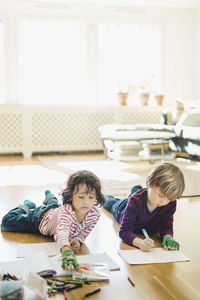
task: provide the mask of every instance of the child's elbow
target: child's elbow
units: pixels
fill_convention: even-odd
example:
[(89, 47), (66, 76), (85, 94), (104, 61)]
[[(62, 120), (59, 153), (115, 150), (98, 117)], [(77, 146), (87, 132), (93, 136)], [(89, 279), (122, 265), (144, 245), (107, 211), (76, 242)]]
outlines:
[(123, 229), (120, 228), (119, 235), (119, 236), (123, 241), (124, 239), (125, 233)]

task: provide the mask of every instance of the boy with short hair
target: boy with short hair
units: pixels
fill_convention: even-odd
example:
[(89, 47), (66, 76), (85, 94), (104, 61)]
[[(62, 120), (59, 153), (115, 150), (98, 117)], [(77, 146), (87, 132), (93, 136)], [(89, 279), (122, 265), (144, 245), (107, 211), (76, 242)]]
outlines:
[(172, 250), (179, 249), (179, 244), (173, 238), (173, 216), (176, 210), (176, 199), (179, 199), (184, 191), (185, 185), (184, 177), (182, 171), (175, 165), (171, 163), (161, 163), (154, 167), (147, 177), (146, 182), (147, 189), (139, 185), (133, 187), (131, 193), (127, 199), (121, 200), (112, 196), (107, 196), (104, 208), (110, 211), (118, 222), (121, 223), (119, 235), (124, 242), (130, 245), (138, 248), (143, 251), (150, 251), (154, 246), (154, 241), (151, 239), (142, 239), (136, 236), (136, 234), (142, 234), (142, 228), (146, 229), (151, 235), (159, 232), (162, 239), (162, 244), (165, 250)]

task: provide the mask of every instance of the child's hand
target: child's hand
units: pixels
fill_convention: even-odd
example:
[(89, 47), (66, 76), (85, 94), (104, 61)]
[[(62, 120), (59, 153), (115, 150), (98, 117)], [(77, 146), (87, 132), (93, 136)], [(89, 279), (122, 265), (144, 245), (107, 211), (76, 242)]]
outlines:
[(81, 244), (77, 239), (73, 239), (73, 241), (72, 239), (70, 243), (72, 248), (72, 250), (75, 252), (73, 253), (77, 253), (79, 250), (81, 246)]
[(166, 234), (165, 236), (164, 234), (162, 245), (163, 246), (165, 250), (179, 250), (179, 243), (174, 240), (170, 235)]
[(154, 241), (152, 239), (148, 240), (149, 239), (143, 239), (145, 240), (141, 240), (139, 247), (141, 251), (146, 252), (147, 252), (151, 251), (154, 246)]
[(63, 249), (62, 256), (62, 265), (61, 265), (63, 269), (69, 269), (73, 272), (76, 268), (77, 272), (79, 269), (79, 267), (76, 256), (75, 257), (74, 253), (72, 249), (65, 249), (64, 251)]
[(143, 240), (143, 239), (137, 237), (133, 240), (132, 245), (138, 248), (142, 251), (144, 252), (148, 252), (151, 251), (151, 250), (154, 246), (154, 242), (151, 238), (150, 240), (146, 239)]
[(142, 251), (147, 252), (151, 251), (151, 250), (154, 246), (154, 240), (146, 240), (148, 239), (143, 240), (140, 238), (136, 237), (133, 241), (132, 245), (138, 248)]

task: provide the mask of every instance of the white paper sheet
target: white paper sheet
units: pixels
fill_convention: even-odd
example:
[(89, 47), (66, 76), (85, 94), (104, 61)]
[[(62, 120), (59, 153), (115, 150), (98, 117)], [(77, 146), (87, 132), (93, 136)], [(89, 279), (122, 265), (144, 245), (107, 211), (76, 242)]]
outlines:
[(59, 255), (60, 253), (59, 247), (57, 243), (53, 242), (48, 242), (50, 243), (39, 243), (23, 244), (19, 244), (17, 248), (17, 257), (27, 257), (32, 256), (37, 252), (41, 252), (46, 255), (49, 256)]
[[(59, 263), (54, 261), (60, 259), (60, 251), (58, 245), (54, 242), (52, 242), (48, 243), (43, 243), (23, 244), (19, 244), (17, 250), (17, 257), (28, 257), (33, 256), (38, 252), (42, 253), (47, 256), (58, 256), (58, 258), (51, 260), (55, 267)], [(106, 264), (108, 265), (110, 270), (118, 270), (120, 269), (119, 265), (116, 264), (114, 260), (112, 260), (110, 256), (106, 253), (100, 253), (96, 254), (93, 254), (77, 256), (77, 258), (80, 264), (84, 263), (93, 264)]]
[(184, 261), (189, 261), (190, 259), (184, 254), (179, 250), (169, 251), (167, 251), (162, 248), (155, 248), (151, 250), (153, 251), (147, 252), (143, 252), (140, 250), (118, 250), (119, 255), (129, 264), (144, 264), (163, 263), (173, 262)]

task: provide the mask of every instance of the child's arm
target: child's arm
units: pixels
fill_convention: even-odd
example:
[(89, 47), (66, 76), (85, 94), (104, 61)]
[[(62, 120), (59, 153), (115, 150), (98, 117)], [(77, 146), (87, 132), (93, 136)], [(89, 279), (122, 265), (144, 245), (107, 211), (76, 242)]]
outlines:
[(70, 246), (71, 244), (72, 250), (74, 251), (75, 255), (79, 250), (82, 244), (79, 240), (76, 239), (72, 239), (70, 242)]
[(62, 267), (66, 269), (70, 268), (71, 271), (75, 270), (74, 269), (74, 267), (77, 271), (79, 269), (77, 260), (75, 255), (73, 254), (76, 253), (77, 253), (85, 239), (89, 234), (92, 230), (96, 224), (100, 217), (100, 212), (96, 213), (96, 210), (90, 214), (85, 220), (85, 226), (84, 226), (82, 231), (76, 236), (76, 238), (71, 240), (70, 243), (71, 246), (67, 245), (65, 246), (61, 249), (62, 255)]
[(133, 200), (130, 198), (128, 201), (127, 205), (124, 212), (123, 219), (122, 218), (119, 234), (120, 238), (127, 244), (132, 246), (133, 245), (133, 241), (136, 237), (137, 236), (133, 233), (136, 225), (137, 212), (137, 208)]
[(86, 218), (84, 221), (84, 226), (82, 230), (76, 237), (76, 238), (71, 240), (70, 243), (71, 247), (67, 245), (65, 246), (61, 249), (62, 255), (62, 267), (67, 269), (70, 268), (73, 272), (74, 268), (77, 270), (79, 269), (77, 260), (75, 254), (74, 256), (74, 252), (77, 253), (85, 239), (93, 229), (100, 217), (100, 212), (96, 209), (94, 209)]
[(176, 201), (172, 201), (174, 202), (170, 202), (166, 208), (165, 215), (162, 219), (160, 226), (160, 234), (162, 238), (163, 236), (162, 246), (163, 246), (165, 250), (175, 250), (179, 249), (179, 243), (174, 240), (173, 237), (173, 216), (176, 210)]
[[(62, 254), (62, 267), (69, 269), (67, 268), (69, 268), (73, 270), (74, 266), (77, 270), (77, 261), (73, 251), (73, 246), (72, 244), (72, 250), (69, 239), (69, 228), (74, 227), (74, 228), (77, 226), (73, 216), (72, 215), (68, 209), (67, 211), (64, 205), (61, 211), (60, 210), (60, 215), (58, 221), (57, 233), (54, 236), (55, 241), (57, 242), (60, 247)], [(85, 239), (94, 227), (99, 219), (100, 218), (100, 214), (99, 210), (95, 208), (89, 213), (84, 221), (84, 225), (82, 231), (76, 236), (73, 238), (75, 239), (81, 244)], [(73, 222), (73, 227), (72, 225)]]
[(162, 211), (163, 210), (161, 218), (160, 217), (159, 230), (160, 236), (162, 237), (166, 234), (168, 234), (172, 236), (173, 238), (173, 217), (176, 210), (176, 201), (172, 201), (164, 207), (162, 207)]
[(78, 269), (78, 263), (70, 244), (69, 238), (70, 234), (70, 229), (72, 226), (72, 222), (74, 227), (75, 226), (71, 212), (68, 209), (67, 211), (64, 205), (60, 210), (59, 212), (57, 225), (56, 232), (54, 236), (54, 238), (56, 242), (59, 246), (62, 254), (62, 263), (61, 265), (63, 269), (70, 269), (72, 272), (74, 269)]
[(130, 244), (128, 245), (134, 246), (138, 248), (142, 251), (150, 251), (154, 246), (154, 241), (152, 240), (142, 239), (137, 237), (134, 233), (134, 231), (138, 232), (137, 223), (138, 223), (137, 218), (140, 211), (140, 208), (141, 202), (138, 201), (138, 206), (134, 200), (134, 198), (130, 198), (128, 201), (124, 214), (120, 228), (119, 235), (125, 243)]

